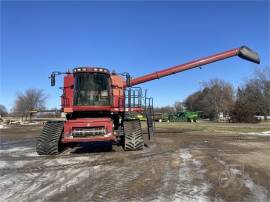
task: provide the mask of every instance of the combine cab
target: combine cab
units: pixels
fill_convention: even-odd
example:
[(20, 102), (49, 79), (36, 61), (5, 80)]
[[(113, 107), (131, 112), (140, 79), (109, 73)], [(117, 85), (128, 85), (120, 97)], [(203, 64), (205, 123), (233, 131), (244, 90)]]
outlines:
[[(43, 155), (51, 155), (60, 153), (64, 148), (72, 143), (92, 142), (103, 141), (114, 143), (123, 146), (125, 150), (141, 150), (148, 141), (154, 135), (153, 112), (153, 99), (147, 97), (146, 93), (140, 88), (133, 86), (146, 82), (157, 79), (190, 69), (235, 56), (257, 63), (259, 63), (259, 59), (258, 55), (247, 47), (244, 46), (239, 48), (234, 49), (203, 58), (136, 78), (131, 78), (128, 73), (122, 74), (111, 73), (108, 69), (96, 67), (79, 67), (74, 69), (72, 73), (68, 72), (63, 73), (54, 71), (51, 75), (51, 85), (55, 86), (55, 79), (56, 75), (65, 74), (64, 79), (63, 93), (61, 97), (61, 111), (65, 113), (66, 117), (65, 121), (50, 121), (46, 123), (38, 140), (36, 148), (38, 154)], [(140, 120), (135, 114), (143, 114), (146, 119), (148, 130), (147, 134), (142, 133)]]

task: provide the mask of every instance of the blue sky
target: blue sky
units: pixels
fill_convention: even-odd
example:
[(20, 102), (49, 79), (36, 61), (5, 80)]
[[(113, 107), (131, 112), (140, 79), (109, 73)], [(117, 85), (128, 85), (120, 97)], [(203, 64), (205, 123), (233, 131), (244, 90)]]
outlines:
[[(217, 2), (211, 1), (199, 2), (195, 1), (177, 2), (82, 2), (1, 2), (1, 87), (0, 104), (4, 104), (9, 110), (12, 106), (17, 92), (30, 88), (36, 88), (43, 89), (48, 96), (48, 107), (59, 107), (61, 91), (57, 88), (62, 85), (62, 78), (58, 76), (56, 87), (50, 87), (48, 76), (52, 70), (64, 71), (77, 66), (102, 66), (118, 72), (128, 72), (134, 77), (186, 62), (193, 59), (240, 46), (246, 44), (261, 54), (261, 67), (269, 66), (269, 1), (241, 1), (237, 2), (231, 1)], [(236, 87), (250, 77), (257, 65), (237, 58), (233, 58), (206, 66), (202, 69), (195, 69), (147, 83), (139, 86), (148, 89), (149, 94), (154, 97), (156, 107), (172, 104), (177, 100), (182, 100), (187, 96), (200, 88), (201, 82), (216, 78), (230, 82)]]

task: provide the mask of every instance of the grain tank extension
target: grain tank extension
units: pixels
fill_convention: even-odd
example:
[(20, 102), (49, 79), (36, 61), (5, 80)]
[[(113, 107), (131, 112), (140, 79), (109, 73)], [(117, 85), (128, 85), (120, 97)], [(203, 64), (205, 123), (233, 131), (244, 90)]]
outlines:
[[(113, 143), (123, 147), (126, 150), (142, 150), (154, 133), (153, 118), (153, 99), (147, 97), (146, 92), (143, 92), (141, 88), (133, 86), (174, 74), (183, 71), (198, 67), (221, 60), (236, 56), (249, 61), (259, 64), (260, 60), (258, 54), (245, 46), (242, 47), (223, 52), (172, 67), (136, 78), (132, 78), (128, 73), (121, 74), (111, 73), (108, 69), (96, 67), (80, 67), (73, 69), (73, 72), (53, 72), (50, 77), (52, 86), (55, 86), (55, 79), (56, 75), (64, 74), (64, 86), (62, 87), (63, 93), (61, 97), (61, 110), (65, 113), (66, 117), (65, 121), (50, 121), (46, 123), (37, 141), (36, 150), (39, 155), (53, 155), (59, 153), (68, 146), (84, 142), (96, 142), (100, 141)], [(141, 124), (136, 114), (143, 114), (147, 119), (147, 129), (148, 133), (142, 133)]]

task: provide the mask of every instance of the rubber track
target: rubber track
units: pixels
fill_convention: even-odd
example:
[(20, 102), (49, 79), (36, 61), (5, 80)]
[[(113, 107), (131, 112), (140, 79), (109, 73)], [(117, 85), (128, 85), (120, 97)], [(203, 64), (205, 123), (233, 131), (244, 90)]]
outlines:
[(61, 149), (60, 146), (60, 142), (59, 142), (63, 131), (64, 123), (65, 122), (59, 121), (50, 121), (45, 124), (43, 129), (42, 130), (41, 134), (38, 139), (37, 142), (36, 146), (36, 150), (39, 155), (55, 155), (59, 153)]
[(140, 120), (127, 120), (125, 121), (124, 122), (124, 135), (125, 133), (124, 149), (127, 151), (142, 150), (144, 146), (143, 134), (142, 132)]

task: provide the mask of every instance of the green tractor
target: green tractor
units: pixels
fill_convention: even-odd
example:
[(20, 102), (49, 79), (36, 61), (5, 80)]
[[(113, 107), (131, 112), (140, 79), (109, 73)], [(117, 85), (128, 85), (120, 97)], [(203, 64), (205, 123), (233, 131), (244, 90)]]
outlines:
[(168, 118), (170, 122), (197, 122), (198, 117), (198, 113), (197, 112), (185, 111), (186, 112), (182, 112), (170, 113), (168, 117)]
[(156, 122), (169, 122), (168, 115), (167, 113), (154, 113), (153, 120)]
[(135, 117), (141, 121), (147, 121), (147, 120), (146, 116), (142, 114), (139, 114)]

